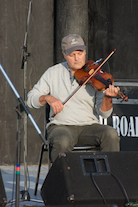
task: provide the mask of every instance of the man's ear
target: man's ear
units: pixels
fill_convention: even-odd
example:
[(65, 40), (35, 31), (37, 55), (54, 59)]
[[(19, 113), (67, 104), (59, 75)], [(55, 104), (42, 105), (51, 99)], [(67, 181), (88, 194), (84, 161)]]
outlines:
[(66, 61), (66, 55), (64, 51), (62, 51), (62, 53)]

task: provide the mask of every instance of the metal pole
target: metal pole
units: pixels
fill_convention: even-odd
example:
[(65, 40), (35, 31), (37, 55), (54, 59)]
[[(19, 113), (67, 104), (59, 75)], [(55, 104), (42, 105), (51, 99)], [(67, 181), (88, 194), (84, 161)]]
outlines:
[(16, 140), (17, 138), (16, 143), (17, 143), (16, 154), (16, 193), (15, 206), (18, 207), (19, 207), (19, 200), (20, 184), (20, 158), (21, 146), (21, 142), (20, 129), (21, 117), (19, 113), (18, 112), (17, 110), (17, 135)]
[(34, 126), (37, 132), (40, 136), (42, 140), (45, 144), (47, 147), (48, 143), (48, 142), (45, 138), (38, 126), (32, 116), (29, 110), (26, 106), (22, 98), (17, 91), (9, 78), (7, 74), (3, 68), (1, 64), (0, 65), (0, 69), (6, 79), (14, 93), (17, 98), (19, 102), (22, 106), (25, 112)]
[[(27, 57), (31, 55), (28, 53), (27, 52), (27, 43), (29, 27), (30, 19), (32, 8), (32, 0), (30, 0), (28, 14), (27, 22), (27, 26), (24, 40), (24, 46), (22, 47), (23, 51), (23, 55), (21, 69), (24, 69), (24, 102), (26, 106), (27, 104)], [(24, 194), (23, 196), (25, 200), (28, 200), (28, 196), (29, 196), (27, 193), (27, 115), (28, 114), (24, 113)]]

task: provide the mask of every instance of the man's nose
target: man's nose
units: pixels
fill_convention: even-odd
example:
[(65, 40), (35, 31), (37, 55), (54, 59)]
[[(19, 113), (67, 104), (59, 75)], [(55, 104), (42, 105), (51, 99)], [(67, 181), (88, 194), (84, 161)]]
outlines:
[(75, 54), (75, 60), (78, 60), (79, 58), (77, 54)]

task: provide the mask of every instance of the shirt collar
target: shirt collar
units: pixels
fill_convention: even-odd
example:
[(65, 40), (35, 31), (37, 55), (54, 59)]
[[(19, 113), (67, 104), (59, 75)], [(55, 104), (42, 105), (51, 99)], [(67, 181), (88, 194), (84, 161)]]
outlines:
[(72, 84), (74, 80), (74, 76), (73, 76), (69, 67), (66, 61), (66, 67), (70, 74), (70, 76), (71, 84)]

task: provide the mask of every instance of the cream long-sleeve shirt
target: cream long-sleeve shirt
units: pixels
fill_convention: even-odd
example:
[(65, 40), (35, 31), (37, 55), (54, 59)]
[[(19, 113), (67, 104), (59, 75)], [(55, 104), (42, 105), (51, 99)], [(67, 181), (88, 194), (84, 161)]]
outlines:
[[(100, 107), (102, 100), (103, 96), (103, 92), (97, 92), (89, 83), (87, 84), (82, 86), (75, 94), (64, 106), (63, 110), (52, 118), (50, 120), (50, 124), (53, 123), (53, 124), (62, 125), (90, 125), (94, 123), (99, 123), (98, 116), (100, 115), (105, 118), (109, 117), (112, 111), (112, 107), (109, 111), (103, 113), (100, 109)], [(63, 62), (49, 68), (46, 71), (42, 76), (39, 81), (35, 84), (33, 88), (28, 94), (28, 98), (27, 103), (30, 108), (39, 108), (42, 106), (39, 102), (39, 97), (42, 95), (49, 95), (53, 96), (58, 99), (59, 99), (64, 103), (68, 98), (76, 89), (79, 85), (76, 79), (72, 77), (71, 71), (68, 67), (67, 62)], [(53, 111), (51, 107), (50, 112), (50, 118), (53, 114)]]

